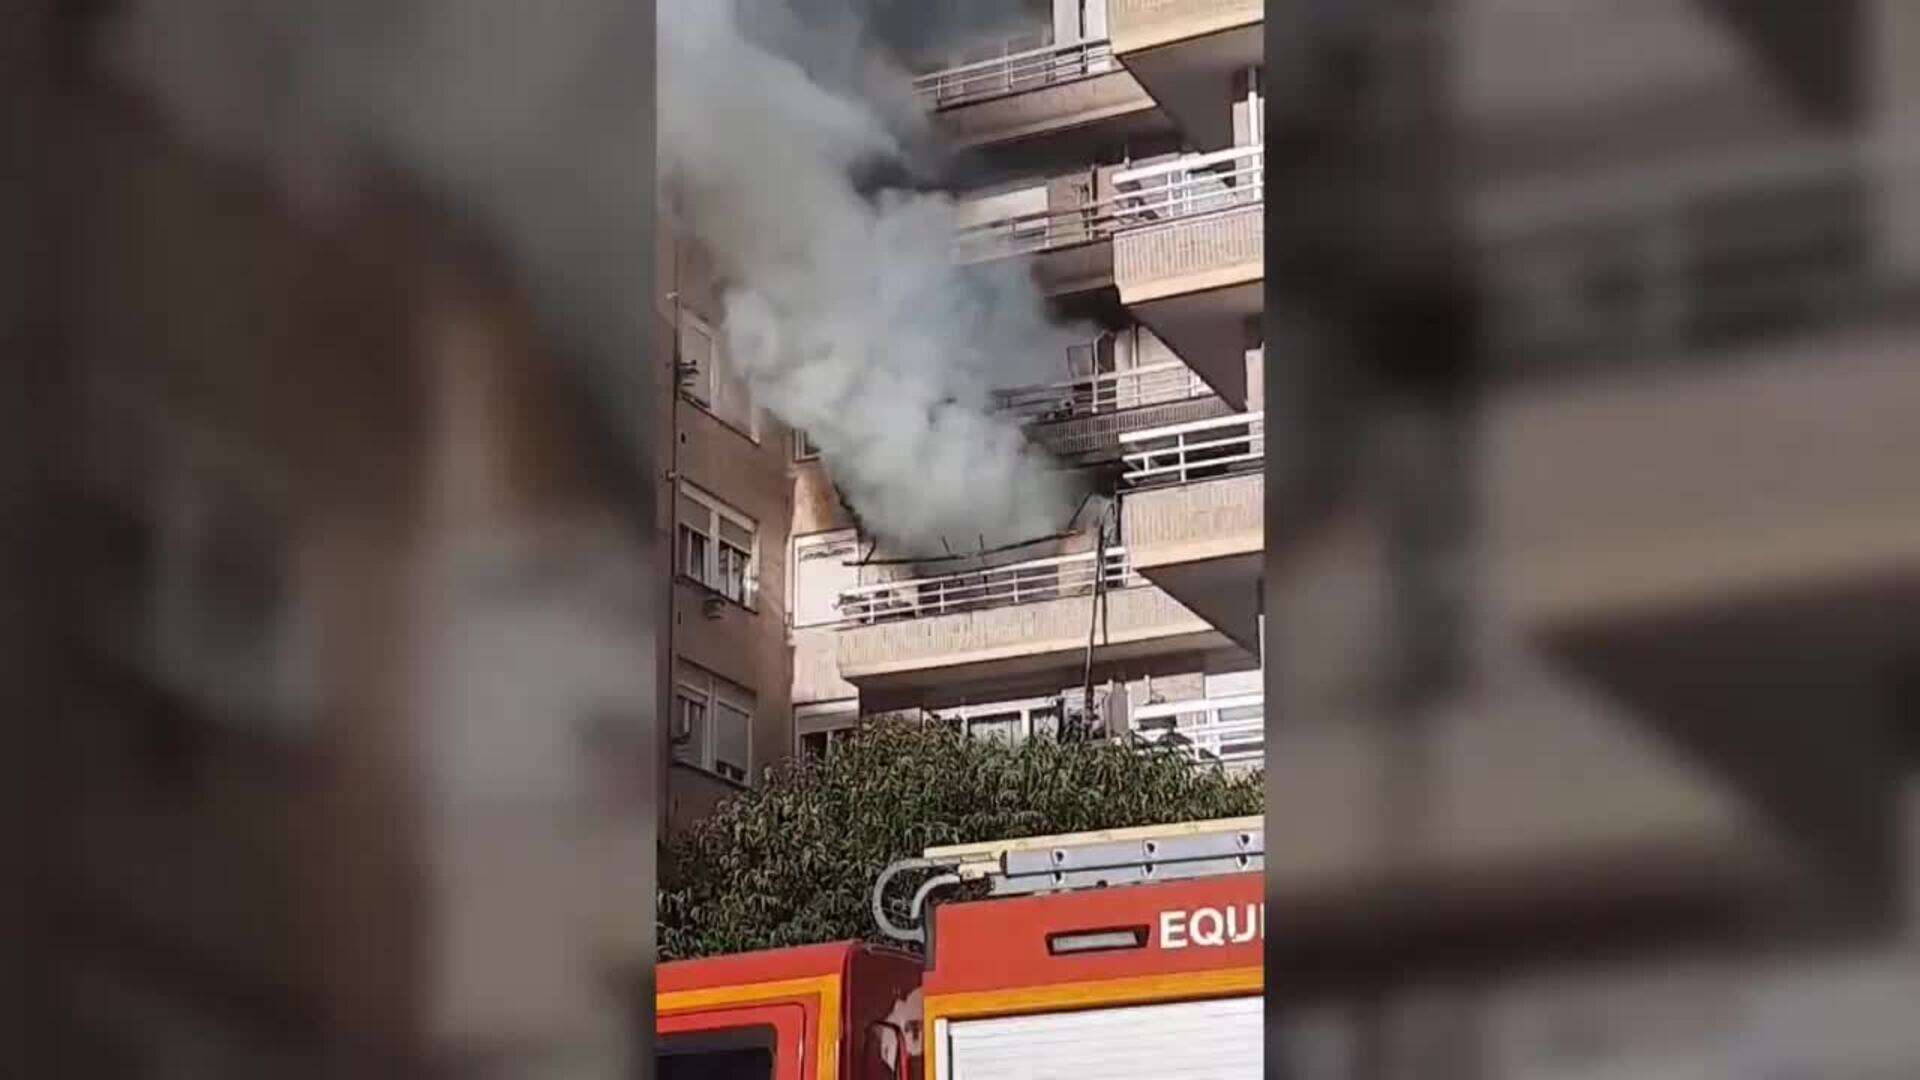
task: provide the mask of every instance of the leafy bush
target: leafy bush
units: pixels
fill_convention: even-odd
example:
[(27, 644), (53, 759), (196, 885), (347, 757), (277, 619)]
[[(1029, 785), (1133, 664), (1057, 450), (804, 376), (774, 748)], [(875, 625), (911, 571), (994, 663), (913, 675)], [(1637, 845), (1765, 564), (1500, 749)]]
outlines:
[(661, 865), (659, 936), (662, 958), (673, 959), (856, 938), (879, 939), (870, 910), (870, 889), (888, 863), (940, 845), (1263, 813), (1262, 776), (1232, 776), (1200, 766), (1171, 748), (1143, 749), (1116, 742), (1062, 742), (1043, 737), (1019, 742), (969, 738), (951, 726), (894, 721), (873, 725), (843, 745), (827, 760), (794, 760), (773, 771), (758, 788), (734, 798), (666, 842)]

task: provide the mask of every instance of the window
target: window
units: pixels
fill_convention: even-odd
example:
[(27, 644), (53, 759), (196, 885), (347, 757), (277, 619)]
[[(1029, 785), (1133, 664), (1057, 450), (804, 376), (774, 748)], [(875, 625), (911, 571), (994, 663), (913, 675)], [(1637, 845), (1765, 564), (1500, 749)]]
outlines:
[(1024, 735), (1024, 716), (1018, 711), (970, 716), (965, 721), (967, 734), (974, 738), (1000, 738), (1009, 742), (1016, 741)]
[(1234, 142), (1236, 146), (1258, 146), (1264, 141), (1264, 118), (1265, 114), (1263, 69), (1257, 65), (1236, 74), (1234, 89)]
[(735, 1028), (680, 1033), (661, 1038), (656, 1044), (655, 1075), (664, 1080), (769, 1080), (775, 1075), (774, 1050), (779, 1040), (771, 1028)]
[(713, 400), (713, 383), (717, 344), (712, 328), (692, 314), (683, 311), (680, 318), (678, 383), (681, 391), (701, 406), (711, 407)]
[(699, 530), (698, 526), (682, 523), (681, 530), (682, 573), (704, 582), (708, 580), (707, 569), (710, 557), (710, 535)]
[(658, 1061), (657, 1074), (663, 1080), (766, 1080), (774, 1075), (772, 1052), (765, 1049), (748, 1048), (742, 1049), (672, 1054), (662, 1056)]
[(1048, 187), (1044, 182), (962, 200), (955, 207), (956, 223), (963, 231), (963, 235), (976, 235), (984, 242), (1032, 239), (1046, 235), (1046, 215), (1049, 208)]
[(943, 711), (938, 719), (958, 724), (968, 736), (976, 738), (994, 738), (1017, 741), (1036, 736), (1059, 737), (1062, 711), (1062, 699), (1058, 697), (1041, 698), (958, 707)]
[(676, 689), (675, 704), (674, 756), (676, 760), (704, 768), (709, 758), (708, 740), (709, 730), (708, 718), (710, 697), (699, 688), (683, 686)]
[(674, 760), (700, 768), (742, 784), (747, 783), (751, 768), (751, 730), (755, 701), (751, 692), (703, 669), (682, 662), (676, 676), (672, 739)]
[(849, 699), (796, 705), (794, 712), (794, 725), (797, 753), (802, 756), (817, 759), (826, 759), (857, 732), (860, 722), (857, 700)]
[(840, 617), (838, 605), (841, 592), (858, 585), (858, 568), (852, 565), (858, 554), (857, 535), (853, 529), (795, 537), (792, 547), (794, 563), (789, 578), (794, 592), (790, 606), (794, 627), (818, 626), (835, 622)]
[(805, 431), (800, 429), (794, 429), (792, 434), (793, 438), (793, 454), (795, 462), (804, 462), (814, 460), (819, 457), (819, 451)]
[(1036, 737), (1044, 737), (1059, 738), (1061, 733), (1060, 728), (1061, 709), (1059, 705), (1054, 704), (1044, 707), (1031, 709), (1028, 713), (1029, 734)]
[(684, 395), (728, 425), (757, 442), (759, 437), (758, 410), (754, 407), (745, 381), (734, 367), (723, 345), (723, 340), (713, 327), (692, 313), (683, 309), (680, 316), (678, 376), (679, 388)]
[(749, 608), (757, 607), (757, 531), (754, 521), (694, 488), (683, 486), (678, 503), (677, 568), (681, 574)]
[(728, 701), (724, 696), (716, 696), (714, 712), (712, 770), (736, 782), (745, 783), (749, 775), (752, 714), (749, 706)]
[(802, 756), (818, 760), (824, 760), (834, 755), (855, 733), (855, 726), (846, 727), (803, 733), (799, 736), (799, 751)]

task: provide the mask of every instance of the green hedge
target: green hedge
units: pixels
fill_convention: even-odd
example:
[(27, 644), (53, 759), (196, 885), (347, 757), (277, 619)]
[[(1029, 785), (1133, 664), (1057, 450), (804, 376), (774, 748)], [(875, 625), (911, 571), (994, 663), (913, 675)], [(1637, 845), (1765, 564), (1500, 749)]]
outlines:
[(1178, 751), (1102, 741), (1064, 743), (1047, 737), (1016, 742), (968, 738), (953, 726), (894, 720), (874, 725), (839, 747), (829, 759), (791, 761), (664, 844), (658, 909), (661, 956), (674, 959), (856, 938), (881, 940), (870, 911), (870, 891), (877, 874), (889, 863), (938, 845), (1263, 813), (1262, 775), (1228, 776), (1217, 768), (1198, 767)]

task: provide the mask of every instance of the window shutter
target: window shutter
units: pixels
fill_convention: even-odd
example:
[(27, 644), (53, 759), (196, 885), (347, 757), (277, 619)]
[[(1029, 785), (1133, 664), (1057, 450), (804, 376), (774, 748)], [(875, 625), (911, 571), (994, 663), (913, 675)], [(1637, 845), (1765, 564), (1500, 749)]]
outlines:
[(712, 535), (712, 513), (708, 507), (683, 492), (678, 497), (678, 507), (679, 523), (693, 528), (704, 534)]
[(753, 531), (723, 516), (719, 520), (719, 530), (721, 538), (751, 555), (754, 547)]
[(750, 775), (750, 740), (751, 714), (730, 703), (720, 701), (714, 713), (714, 748), (713, 753), (716, 770), (736, 780), (744, 780)]

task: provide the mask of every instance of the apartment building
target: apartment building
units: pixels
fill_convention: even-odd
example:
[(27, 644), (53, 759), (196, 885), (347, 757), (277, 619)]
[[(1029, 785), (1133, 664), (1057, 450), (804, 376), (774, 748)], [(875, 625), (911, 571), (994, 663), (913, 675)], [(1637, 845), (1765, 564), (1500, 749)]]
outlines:
[(657, 355), (672, 358), (655, 373), (662, 400), (673, 402), (659, 457), (667, 466), (661, 520), (672, 521), (672, 616), (665, 629), (671, 699), (668, 715), (667, 818), (670, 826), (699, 815), (791, 753), (792, 677), (787, 550), (794, 514), (792, 432), (755, 403), (729, 358), (719, 329), (721, 313), (716, 277), (695, 240), (662, 232), (656, 279), (662, 298), (656, 328)]
[(1008, 261), (1034, 277), (1057, 315), (1098, 329), (1023, 386), (992, 387), (997, 405), (1066, 468), (1085, 471), (1112, 507), (1077, 517), (1068, 533), (989, 552), (960, 537), (946, 552), (884, 550), (862, 533), (803, 434), (796, 436), (792, 532), (793, 707), (795, 751), (824, 754), (865, 716), (905, 712), (940, 718), (983, 736), (1024, 737), (1082, 724), (1118, 737), (1175, 741), (1201, 760), (1247, 769), (1261, 764), (1260, 586), (1263, 518), (1261, 379), (1263, 26), (1261, 2), (1059, 1), (1031, 4), (1027, 23), (992, 39), (921, 52), (916, 88), (938, 131), (964, 153), (973, 186), (962, 192), (954, 255), (964, 262)]

